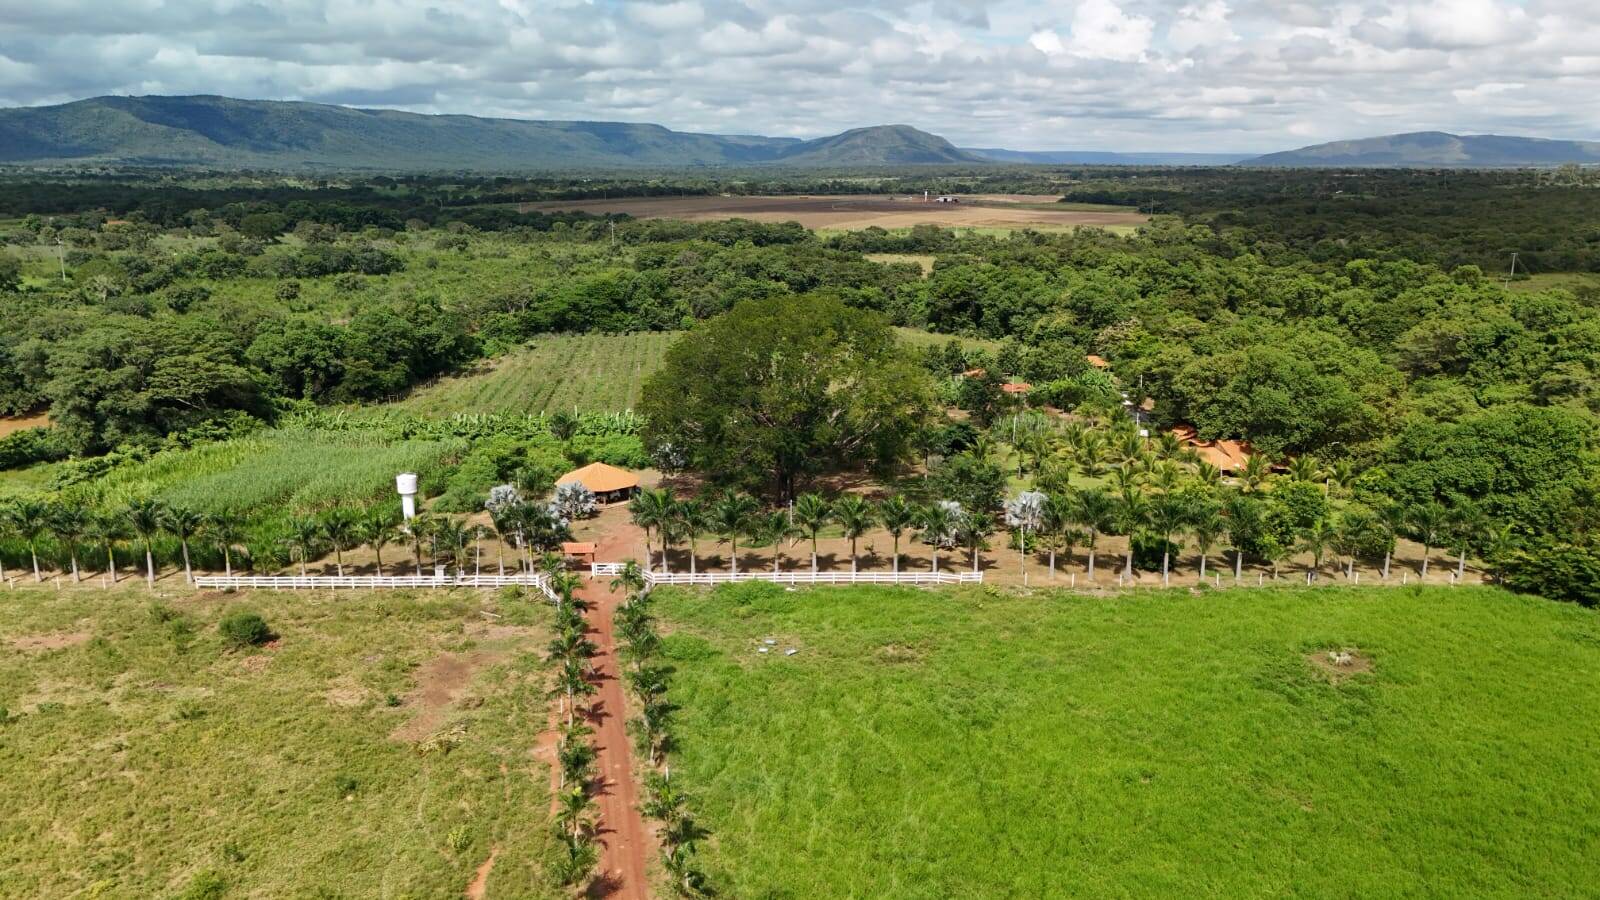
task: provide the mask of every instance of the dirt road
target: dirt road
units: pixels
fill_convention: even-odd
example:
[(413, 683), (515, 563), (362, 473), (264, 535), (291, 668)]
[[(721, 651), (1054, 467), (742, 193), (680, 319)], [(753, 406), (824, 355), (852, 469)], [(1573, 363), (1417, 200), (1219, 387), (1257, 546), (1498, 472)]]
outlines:
[(639, 802), (632, 775), (631, 749), (626, 730), (626, 711), (623, 684), (620, 677), (612, 621), (613, 610), (625, 598), (609, 589), (604, 580), (591, 580), (578, 593), (593, 605), (588, 615), (591, 626), (591, 638), (599, 649), (593, 660), (597, 674), (598, 693), (592, 706), (591, 718), (598, 763), (595, 801), (599, 809), (601, 854), (600, 875), (589, 894), (594, 897), (642, 900), (648, 896), (646, 868), (653, 845), (638, 808)]

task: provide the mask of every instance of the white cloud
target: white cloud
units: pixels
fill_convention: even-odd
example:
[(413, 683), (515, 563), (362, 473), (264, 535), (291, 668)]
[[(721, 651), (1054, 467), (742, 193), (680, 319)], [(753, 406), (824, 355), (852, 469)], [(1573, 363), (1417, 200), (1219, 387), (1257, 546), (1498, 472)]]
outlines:
[(518, 117), (652, 120), (677, 129), (815, 136), (869, 123), (910, 122), (968, 146), (1010, 145), (1023, 149), (1114, 149), (1273, 150), (1306, 142), (1427, 128), (1599, 139), (1600, 25), (1591, 0), (1330, 0), (593, 0), (51, 0), (0, 0), (0, 105), (53, 103), (105, 93), (213, 93)]

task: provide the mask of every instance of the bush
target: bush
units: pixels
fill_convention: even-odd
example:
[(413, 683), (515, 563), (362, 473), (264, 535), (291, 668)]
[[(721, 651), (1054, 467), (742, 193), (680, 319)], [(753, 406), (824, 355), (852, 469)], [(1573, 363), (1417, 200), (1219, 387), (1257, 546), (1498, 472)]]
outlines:
[(228, 614), (220, 622), (218, 628), (226, 644), (233, 649), (262, 645), (272, 640), (274, 636), (266, 622), (258, 614), (240, 611)]
[(1502, 583), (1513, 590), (1576, 603), (1588, 607), (1600, 606), (1600, 545), (1563, 543), (1541, 538), (1507, 555), (1500, 563)]
[[(1142, 571), (1159, 572), (1162, 566), (1163, 554), (1163, 542), (1160, 535), (1142, 532), (1133, 536), (1132, 545), (1135, 569)], [(1181, 550), (1177, 543), (1167, 541), (1164, 548), (1169, 555), (1169, 568), (1176, 564)]]

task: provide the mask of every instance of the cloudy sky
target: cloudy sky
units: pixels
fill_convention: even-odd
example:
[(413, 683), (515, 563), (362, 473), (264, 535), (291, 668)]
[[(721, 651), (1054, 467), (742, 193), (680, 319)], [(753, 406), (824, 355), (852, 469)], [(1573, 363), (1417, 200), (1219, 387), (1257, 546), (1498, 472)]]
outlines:
[(1595, 0), (1305, 0), (880, 0), (322, 0), (0, 0), (0, 105), (40, 105), (96, 95), (202, 93), (531, 118), (649, 121), (684, 130), (813, 137), (867, 124), (908, 123), (945, 135), (962, 146), (1056, 149), (1263, 151), (1319, 141), (1425, 129), (1600, 139), (1600, 21)]

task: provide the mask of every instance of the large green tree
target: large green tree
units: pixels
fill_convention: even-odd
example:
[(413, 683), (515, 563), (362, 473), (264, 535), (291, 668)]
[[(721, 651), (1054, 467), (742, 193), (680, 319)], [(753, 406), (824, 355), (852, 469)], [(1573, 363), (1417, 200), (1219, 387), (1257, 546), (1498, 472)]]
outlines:
[(663, 369), (646, 384), (641, 408), (648, 420), (647, 441), (654, 448), (725, 483), (768, 486), (780, 497), (790, 497), (814, 476), (833, 469), (889, 465), (909, 454), (911, 438), (932, 407), (929, 377), (900, 347), (885, 318), (825, 296), (746, 301), (702, 325), (670, 347)]

